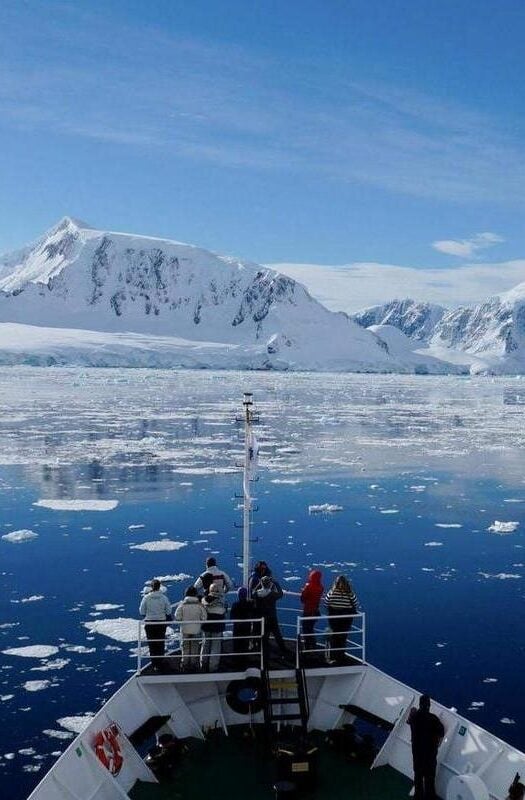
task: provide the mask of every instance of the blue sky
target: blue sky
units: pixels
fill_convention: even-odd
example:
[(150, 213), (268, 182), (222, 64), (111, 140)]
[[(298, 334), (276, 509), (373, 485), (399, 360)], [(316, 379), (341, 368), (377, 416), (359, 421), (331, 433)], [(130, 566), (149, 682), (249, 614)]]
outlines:
[[(85, 2), (2, 0), (0, 7), (0, 252), (31, 240), (67, 213), (98, 227), (170, 237), (262, 262), (337, 264), (372, 262), (447, 269), (477, 260), (500, 262), (525, 256), (525, 92), (525, 6), (521, 0), (406, 0), (259, 0), (92, 0)], [(433, 241), (457, 243), (436, 250)]]

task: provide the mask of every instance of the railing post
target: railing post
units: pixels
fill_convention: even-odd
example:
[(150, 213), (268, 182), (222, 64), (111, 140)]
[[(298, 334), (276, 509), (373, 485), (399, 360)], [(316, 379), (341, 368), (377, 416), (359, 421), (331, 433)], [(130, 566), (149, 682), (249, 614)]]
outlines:
[(362, 661), (366, 663), (366, 631), (365, 614), (363, 611), (362, 616)]
[(141, 621), (139, 618), (138, 623), (138, 635), (137, 639), (138, 643), (137, 652), (137, 673), (140, 674), (141, 670)]
[(300, 652), (299, 643), (300, 639), (301, 621), (300, 616), (296, 616), (296, 621), (296, 669), (299, 669), (300, 665), (300, 661), (299, 656)]
[(265, 634), (264, 625), (264, 617), (261, 617), (261, 622), (260, 629), (261, 633), (259, 645), (260, 651), (260, 659), (261, 673), (264, 669), (264, 632)]

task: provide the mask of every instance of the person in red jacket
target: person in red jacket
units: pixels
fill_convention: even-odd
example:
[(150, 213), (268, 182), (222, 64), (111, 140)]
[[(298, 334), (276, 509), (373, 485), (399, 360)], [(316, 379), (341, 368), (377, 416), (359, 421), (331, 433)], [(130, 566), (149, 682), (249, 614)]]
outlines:
[[(300, 598), (303, 605), (303, 617), (314, 617), (320, 615), (320, 602), (323, 592), (323, 587), (321, 583), (322, 574), (320, 570), (312, 570), (309, 575), (306, 583), (301, 592)], [(304, 619), (302, 622), (303, 646), (306, 651), (314, 650), (316, 647), (316, 641), (314, 632), (314, 628), (316, 620), (312, 619)]]

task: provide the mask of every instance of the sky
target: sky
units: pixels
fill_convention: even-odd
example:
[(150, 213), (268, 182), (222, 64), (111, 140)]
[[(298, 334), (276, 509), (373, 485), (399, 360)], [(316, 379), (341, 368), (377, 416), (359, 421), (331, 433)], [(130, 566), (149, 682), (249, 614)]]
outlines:
[(96, 227), (172, 238), (266, 264), (310, 265), (352, 270), (377, 298), (397, 287), (397, 277), (413, 275), (424, 285), (440, 283), (451, 304), (484, 292), (489, 283), (498, 292), (525, 280), (525, 190), (525, 4), (520, 0), (405, 0), (148, 0), (69, 0), (2, 0), (0, 7), (0, 253), (33, 240), (67, 213)]

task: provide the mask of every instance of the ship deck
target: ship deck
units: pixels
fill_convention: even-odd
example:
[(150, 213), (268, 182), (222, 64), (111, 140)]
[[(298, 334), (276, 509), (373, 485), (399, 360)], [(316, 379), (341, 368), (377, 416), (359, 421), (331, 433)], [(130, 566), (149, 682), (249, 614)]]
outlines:
[[(211, 792), (216, 797), (226, 797), (230, 800), (268, 800), (275, 797), (274, 785), (278, 779), (276, 761), (257, 738), (252, 736), (247, 726), (236, 726), (228, 736), (217, 730), (207, 741), (190, 740), (187, 751), (169, 780), (158, 784), (138, 782), (129, 793), (131, 800), (166, 800), (176, 798), (188, 798), (209, 797)], [(296, 795), (319, 800), (394, 800), (407, 798), (412, 784), (409, 780), (391, 768), (386, 766), (374, 770), (329, 745), (327, 734), (314, 731), (311, 737), (312, 745), (318, 748), (315, 760), (314, 777), (308, 781), (308, 787)]]

